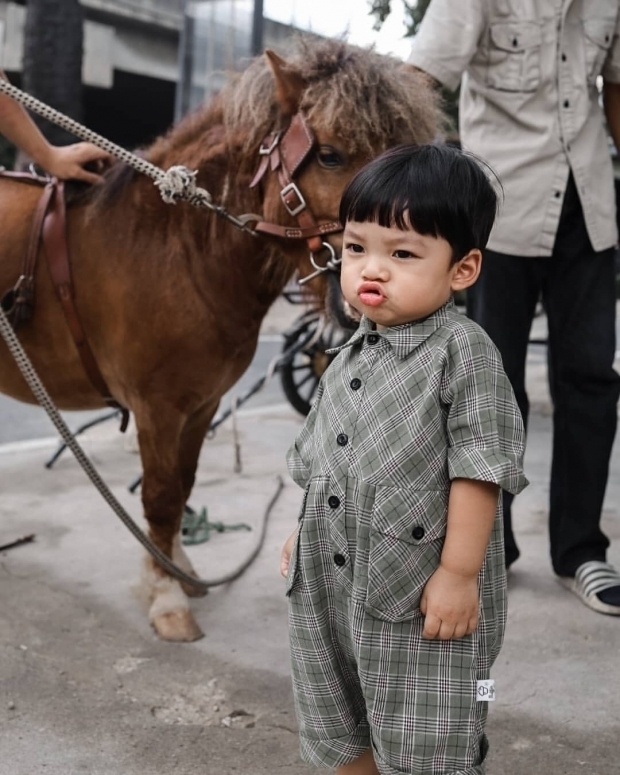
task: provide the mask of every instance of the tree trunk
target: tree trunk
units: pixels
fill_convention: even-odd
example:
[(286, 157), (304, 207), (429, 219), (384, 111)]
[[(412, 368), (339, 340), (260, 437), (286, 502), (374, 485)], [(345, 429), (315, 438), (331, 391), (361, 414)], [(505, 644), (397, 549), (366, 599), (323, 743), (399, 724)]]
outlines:
[[(27, 9), (24, 38), (23, 75), (23, 87), (26, 92), (78, 121), (82, 118), (82, 85), (81, 78), (83, 47), (83, 10), (79, 0), (27, 0)], [(34, 118), (50, 143), (61, 145), (76, 141), (74, 137), (55, 125), (38, 117)]]

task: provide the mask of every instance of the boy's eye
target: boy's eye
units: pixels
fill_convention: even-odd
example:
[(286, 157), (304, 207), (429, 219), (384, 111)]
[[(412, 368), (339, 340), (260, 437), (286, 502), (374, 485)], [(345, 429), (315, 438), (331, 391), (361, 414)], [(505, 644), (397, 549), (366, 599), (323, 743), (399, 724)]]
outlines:
[(353, 253), (362, 253), (364, 248), (360, 245), (356, 243), (345, 243), (345, 249)]
[(396, 258), (405, 259), (414, 257), (414, 254), (410, 251), (402, 249), (394, 251), (394, 255)]

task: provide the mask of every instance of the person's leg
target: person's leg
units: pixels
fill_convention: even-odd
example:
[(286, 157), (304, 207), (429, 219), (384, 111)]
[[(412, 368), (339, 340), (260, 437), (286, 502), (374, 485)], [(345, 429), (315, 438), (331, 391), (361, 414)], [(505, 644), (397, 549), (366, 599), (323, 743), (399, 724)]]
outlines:
[(615, 349), (615, 274), (613, 249), (595, 253), (589, 240), (576, 190), (571, 178), (568, 185), (549, 275), (542, 289), (549, 322), (549, 341), (550, 385), (554, 406), (554, 431), (550, 499), (550, 537), (553, 568), (558, 575), (572, 577), (579, 566), (590, 560), (604, 561), (609, 542), (599, 526), (617, 420), (617, 404), (620, 387), (620, 378), (613, 368)]
[(373, 750), (369, 749), (356, 760), (350, 763), (337, 768), (336, 771), (336, 775), (379, 775), (379, 772), (376, 766), (372, 751)]
[[(530, 258), (506, 255), (485, 249), (480, 277), (476, 283), (467, 293), (467, 315), (484, 328), (499, 350), (505, 370), (513, 388), (517, 402), (526, 426), (529, 412), (529, 403), (525, 385), (525, 371), (528, 341), (533, 317), (541, 287), (541, 273), (545, 259)], [(513, 496), (505, 491), (503, 495), (504, 531), (506, 566), (510, 565), (520, 556), (512, 530), (511, 507)]]

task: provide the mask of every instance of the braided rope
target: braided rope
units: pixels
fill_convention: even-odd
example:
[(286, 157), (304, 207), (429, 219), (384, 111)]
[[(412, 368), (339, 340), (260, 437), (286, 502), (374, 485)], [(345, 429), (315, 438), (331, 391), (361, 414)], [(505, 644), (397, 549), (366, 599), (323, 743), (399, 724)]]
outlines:
[(133, 520), (109, 489), (67, 426), (51, 399), (17, 337), (6, 315), (0, 305), (0, 333), (34, 396), (47, 413), (67, 447), (71, 449), (77, 461), (110, 507), (134, 536), (146, 549), (163, 569), (175, 578), (188, 584), (202, 591), (231, 582), (240, 576), (249, 566), (258, 554), (263, 545), (269, 516), (283, 489), (282, 479), (278, 476), (278, 486), (264, 514), (259, 537), (254, 548), (246, 560), (234, 571), (213, 580), (204, 580), (195, 578), (174, 564), (146, 535)]
[(164, 171), (91, 130), (0, 78), (0, 91), (32, 111), (85, 141), (92, 143), (153, 180), (160, 191), (163, 200), (167, 203), (172, 204), (181, 199), (185, 199), (195, 206), (217, 210), (208, 191), (197, 186), (195, 181), (197, 172), (193, 172), (182, 166), (173, 166), (168, 171)]

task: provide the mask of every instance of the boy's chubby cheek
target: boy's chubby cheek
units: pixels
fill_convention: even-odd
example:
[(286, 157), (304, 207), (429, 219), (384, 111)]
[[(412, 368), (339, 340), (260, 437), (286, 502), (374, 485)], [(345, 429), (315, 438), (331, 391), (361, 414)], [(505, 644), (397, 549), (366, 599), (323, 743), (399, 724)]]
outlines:
[(343, 299), (343, 305), (345, 314), (353, 320), (357, 322), (361, 321), (361, 315), (358, 310), (354, 307), (347, 301)]

